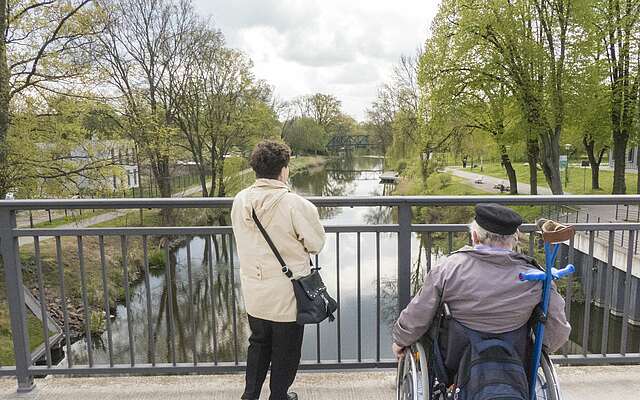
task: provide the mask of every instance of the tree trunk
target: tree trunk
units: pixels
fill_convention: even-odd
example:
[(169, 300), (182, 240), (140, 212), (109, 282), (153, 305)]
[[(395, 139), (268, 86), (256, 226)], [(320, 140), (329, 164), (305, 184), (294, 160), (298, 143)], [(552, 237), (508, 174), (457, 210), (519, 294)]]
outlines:
[(640, 194), (640, 150), (638, 150), (639, 154), (638, 153), (636, 157), (637, 175), (637, 180), (636, 193), (639, 194)]
[(9, 83), (10, 74), (7, 61), (6, 34), (8, 21), (7, 10), (7, 0), (0, 0), (0, 199), (3, 199), (10, 188), (11, 184), (9, 177), (7, 161), (7, 135), (9, 127), (10, 115), (10, 81)]
[[(172, 193), (170, 167), (168, 158), (163, 156), (152, 159), (151, 166), (154, 177), (161, 197), (166, 198), (172, 197)], [(161, 208), (162, 225), (167, 226), (171, 226), (174, 222), (172, 209), (167, 208)]]
[(533, 140), (529, 139), (527, 143), (527, 157), (529, 165), (530, 175), (529, 183), (530, 183), (530, 195), (538, 195), (537, 184), (537, 166), (539, 153), (539, 149), (538, 145), (537, 140)]
[(628, 138), (620, 132), (618, 134), (614, 134), (613, 139), (613, 158), (614, 162), (613, 183), (612, 194), (626, 194), (626, 183), (625, 178), (626, 160), (627, 144)]
[(594, 140), (586, 135), (583, 138), (583, 142), (589, 161), (591, 170), (592, 186), (592, 190), (600, 190), (599, 179), (599, 169), (603, 155), (607, 148), (602, 149), (599, 157), (596, 157), (595, 150), (595, 140)]
[(199, 181), (201, 188), (202, 197), (208, 197), (209, 195), (208, 189), (207, 186), (207, 171), (206, 166), (199, 162), (197, 166), (198, 175)]
[(509, 181), (510, 189), (510, 195), (518, 195), (517, 180), (516, 173), (514, 168), (507, 153), (506, 147), (503, 144), (500, 149), (501, 151), (501, 157), (502, 163), (506, 170)]
[(218, 192), (217, 196), (220, 197), (225, 197), (226, 195), (226, 190), (224, 180), (224, 156), (222, 156), (218, 161), (217, 169), (218, 181)]
[[(561, 178), (559, 160), (560, 156), (559, 137), (560, 139), (559, 129), (552, 131), (548, 130), (545, 134), (541, 136), (542, 148), (542, 168), (547, 182), (551, 190), (554, 195), (560, 195), (564, 194), (563, 185)], [(567, 169), (570, 167), (567, 163)]]

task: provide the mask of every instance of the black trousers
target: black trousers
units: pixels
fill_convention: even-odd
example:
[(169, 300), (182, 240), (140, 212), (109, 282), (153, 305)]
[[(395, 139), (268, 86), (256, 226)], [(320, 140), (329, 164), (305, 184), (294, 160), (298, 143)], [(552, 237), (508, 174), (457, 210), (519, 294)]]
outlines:
[(255, 318), (249, 315), (248, 317), (251, 334), (249, 340), (250, 344), (248, 348), (245, 389), (242, 399), (254, 400), (258, 399), (270, 365), (271, 367), (270, 390), (271, 391), (270, 400), (286, 400), (288, 390), (295, 378), (301, 357), (301, 350), (304, 330), (304, 326), (293, 322), (276, 322)]

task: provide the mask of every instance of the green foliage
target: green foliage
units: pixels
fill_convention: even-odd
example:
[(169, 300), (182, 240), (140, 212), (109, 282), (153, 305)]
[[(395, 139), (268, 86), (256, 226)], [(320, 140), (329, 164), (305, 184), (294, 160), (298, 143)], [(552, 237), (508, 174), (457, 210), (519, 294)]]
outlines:
[(108, 110), (105, 106), (89, 100), (80, 100), (63, 96), (49, 97), (44, 104), (32, 102), (25, 104), (21, 112), (16, 112), (7, 139), (10, 151), (9, 158), (14, 178), (20, 182), (16, 195), (23, 198), (58, 197), (79, 194), (88, 189), (95, 192), (112, 187), (111, 176), (121, 176), (124, 170), (114, 165), (109, 153), (121, 142), (103, 139), (114, 134), (106, 134), (104, 130), (95, 125), (94, 117), (99, 110)]
[(445, 188), (450, 185), (452, 180), (451, 175), (447, 174), (440, 174), (439, 176), (438, 174), (440, 186), (441, 188)]
[(161, 271), (165, 269), (166, 263), (165, 251), (161, 249), (155, 248), (149, 252), (149, 257), (148, 255), (149, 263), (149, 269), (153, 271)]
[(284, 140), (291, 148), (294, 154), (306, 154), (311, 153), (324, 152), (329, 139), (327, 134), (322, 127), (313, 119), (305, 117), (301, 117), (294, 120), (284, 132)]

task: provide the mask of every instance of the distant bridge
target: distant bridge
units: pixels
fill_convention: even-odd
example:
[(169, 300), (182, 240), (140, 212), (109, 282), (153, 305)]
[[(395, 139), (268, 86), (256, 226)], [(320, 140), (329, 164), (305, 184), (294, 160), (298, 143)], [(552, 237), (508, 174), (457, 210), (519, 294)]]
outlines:
[(367, 148), (371, 145), (369, 141), (369, 135), (353, 135), (335, 134), (331, 139), (327, 145), (327, 149), (331, 150), (354, 149), (363, 148)]

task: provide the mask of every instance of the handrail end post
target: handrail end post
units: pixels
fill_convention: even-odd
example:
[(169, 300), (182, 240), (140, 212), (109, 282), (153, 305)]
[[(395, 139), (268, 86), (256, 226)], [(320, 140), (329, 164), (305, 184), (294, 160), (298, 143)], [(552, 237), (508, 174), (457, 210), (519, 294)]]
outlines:
[(35, 386), (33, 376), (29, 370), (32, 363), (29, 342), (29, 334), (27, 329), (22, 270), (20, 263), (18, 238), (14, 236), (12, 231), (16, 228), (16, 212), (8, 208), (0, 208), (0, 252), (4, 265), (5, 282), (10, 316), (16, 371), (16, 376), (18, 385), (17, 393), (26, 393), (33, 390)]

